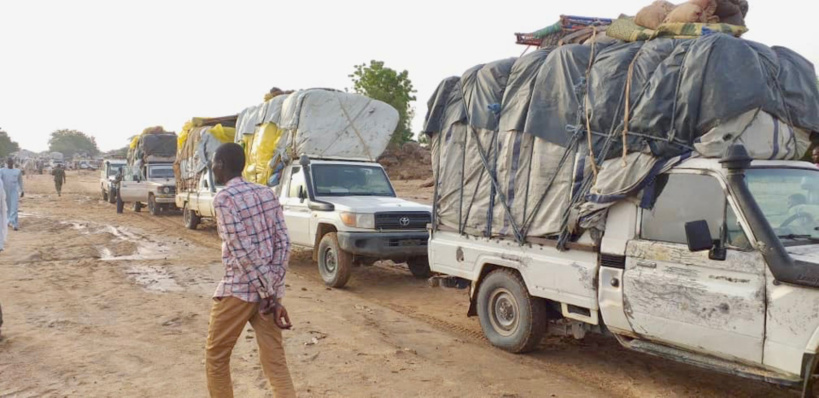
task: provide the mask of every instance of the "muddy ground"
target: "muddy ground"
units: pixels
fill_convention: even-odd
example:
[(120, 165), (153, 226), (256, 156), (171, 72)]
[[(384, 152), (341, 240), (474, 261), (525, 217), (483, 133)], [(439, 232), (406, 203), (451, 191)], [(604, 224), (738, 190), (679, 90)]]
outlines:
[[(0, 343), (0, 397), (149, 397), (202, 397), (206, 395), (203, 352), (212, 293), (221, 271), (218, 236), (213, 225), (200, 226), (198, 231), (184, 230), (180, 215), (152, 216), (146, 212), (117, 215), (113, 206), (101, 201), (96, 172), (80, 176), (71, 171), (63, 197), (57, 197), (47, 176), (32, 176), (21, 204), (21, 231), (11, 232), (6, 251), (0, 253), (0, 301), (3, 307), (5, 340)], [(296, 253), (288, 275), (286, 304), (296, 327), (285, 335), (288, 360), (300, 396), (307, 397), (683, 397), (795, 397), (795, 392), (626, 351), (613, 340), (594, 336), (581, 341), (548, 337), (534, 354), (516, 356), (491, 348), (483, 338), (476, 318), (466, 318), (466, 292), (428, 287), (424, 281), (414, 280), (404, 266), (389, 264), (357, 269), (347, 289), (326, 290), (308, 254)], [(240, 339), (232, 358), (236, 397), (272, 397), (260, 368), (254, 334), (248, 329)], [(431, 193), (418, 188), (420, 181), (399, 182), (398, 191), (413, 199), (429, 201)]]

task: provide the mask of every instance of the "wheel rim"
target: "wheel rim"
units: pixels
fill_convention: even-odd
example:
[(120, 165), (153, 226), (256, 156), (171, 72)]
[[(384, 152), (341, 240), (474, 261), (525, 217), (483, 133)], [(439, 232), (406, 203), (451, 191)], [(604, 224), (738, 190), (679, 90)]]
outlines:
[(519, 323), (519, 306), (517, 301), (510, 291), (504, 288), (498, 288), (492, 292), (489, 302), (489, 320), (495, 331), (504, 336), (511, 336), (516, 330)]
[(323, 267), (326, 272), (331, 275), (335, 274), (337, 267), (337, 259), (334, 250), (331, 248), (327, 248), (324, 252), (323, 259), (324, 257), (324, 262)]

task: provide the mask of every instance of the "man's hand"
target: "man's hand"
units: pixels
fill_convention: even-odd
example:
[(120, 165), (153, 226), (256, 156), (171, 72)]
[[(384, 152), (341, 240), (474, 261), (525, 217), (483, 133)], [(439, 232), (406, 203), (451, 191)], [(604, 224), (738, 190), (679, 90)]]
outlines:
[(24, 196), (24, 192), (21, 192), (20, 197), (21, 198), (25, 197)]
[(292, 324), (290, 322), (289, 316), (285, 307), (280, 303), (278, 301), (276, 297), (271, 296), (267, 298), (263, 298), (260, 304), (259, 309), (260, 314), (263, 318), (267, 319), (266, 315), (274, 314), (274, 321), (279, 328), (284, 329), (288, 329), (292, 328)]

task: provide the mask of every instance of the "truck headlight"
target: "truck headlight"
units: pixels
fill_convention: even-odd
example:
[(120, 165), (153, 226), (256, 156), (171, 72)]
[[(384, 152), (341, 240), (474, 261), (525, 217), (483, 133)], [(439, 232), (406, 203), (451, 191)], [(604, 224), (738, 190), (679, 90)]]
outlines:
[(363, 213), (341, 212), (340, 215), (341, 220), (346, 226), (351, 227), (355, 227), (365, 229), (375, 229), (374, 214), (370, 213)]

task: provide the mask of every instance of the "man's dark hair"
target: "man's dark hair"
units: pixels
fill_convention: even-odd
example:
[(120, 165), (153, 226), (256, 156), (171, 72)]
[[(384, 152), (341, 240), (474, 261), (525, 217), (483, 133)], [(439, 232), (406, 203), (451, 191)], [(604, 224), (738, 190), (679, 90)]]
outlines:
[(224, 166), (224, 170), (233, 174), (241, 174), (244, 169), (245, 159), (244, 149), (239, 145), (235, 143), (226, 143), (218, 147), (214, 157), (214, 161), (222, 161)]

